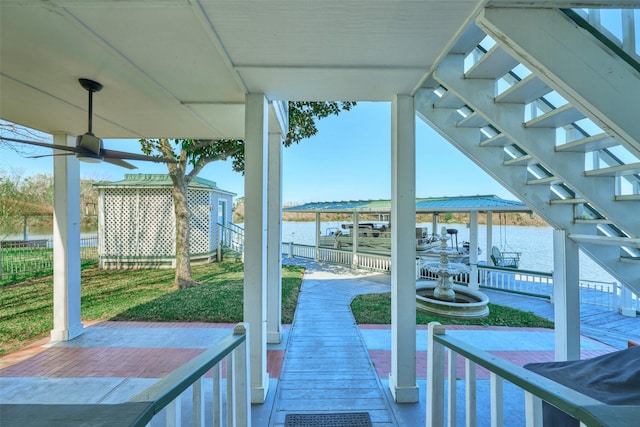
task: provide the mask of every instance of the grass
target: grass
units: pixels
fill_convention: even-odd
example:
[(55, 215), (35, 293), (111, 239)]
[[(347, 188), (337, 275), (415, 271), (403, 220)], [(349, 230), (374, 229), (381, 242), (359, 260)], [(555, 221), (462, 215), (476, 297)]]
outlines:
[[(49, 276), (53, 274), (53, 249), (48, 247), (28, 246), (30, 247), (10, 248), (0, 248), (0, 287), (6, 286), (21, 282), (33, 278)], [(81, 266), (82, 269), (90, 268), (96, 266), (98, 262), (97, 246), (83, 246), (80, 248)]]
[[(235, 261), (194, 266), (192, 270), (193, 276), (202, 285), (184, 290), (174, 290), (173, 285), (174, 271), (170, 269), (132, 270), (100, 270), (94, 267), (82, 270), (82, 298), (81, 313), (83, 322), (102, 320), (158, 321), (164, 322), (189, 321), (236, 323), (243, 320), (243, 264)], [(19, 349), (36, 340), (48, 335), (53, 326), (53, 279), (49, 276), (32, 278), (19, 283), (0, 287), (0, 356)], [(432, 321), (438, 321), (444, 324), (468, 324), (525, 327), (538, 327), (553, 328), (553, 323), (532, 314), (507, 307), (490, 304), (490, 314), (487, 318), (473, 321), (464, 321), (427, 315), (421, 312), (417, 312), (417, 324), (426, 324)], [(351, 307), (358, 324), (391, 324), (390, 293), (362, 295), (355, 298)], [(282, 279), (282, 323), (292, 323), (302, 279), (303, 268), (294, 266), (283, 266)]]
[[(416, 324), (424, 325), (435, 321), (445, 324), (495, 326), (531, 327), (554, 328), (554, 323), (530, 312), (526, 312), (512, 308), (489, 303), (490, 314), (486, 318), (473, 320), (461, 320), (431, 315), (420, 311), (416, 313)], [(391, 324), (391, 293), (377, 294), (358, 295), (352, 302), (351, 309), (358, 324)]]
[[(242, 321), (243, 311), (243, 264), (236, 262), (222, 262), (192, 267), (193, 278), (201, 282), (200, 286), (182, 290), (173, 289), (174, 270), (100, 270), (93, 268), (82, 271), (82, 321), (107, 320), (170, 321), (192, 321), (234, 323)], [(33, 278), (17, 284), (0, 287), (0, 355), (19, 349), (31, 342), (48, 335), (53, 326), (52, 321), (53, 282), (51, 276), (44, 278)], [(302, 279), (303, 268), (294, 266), (284, 266), (282, 274), (282, 319), (283, 323), (291, 323)]]

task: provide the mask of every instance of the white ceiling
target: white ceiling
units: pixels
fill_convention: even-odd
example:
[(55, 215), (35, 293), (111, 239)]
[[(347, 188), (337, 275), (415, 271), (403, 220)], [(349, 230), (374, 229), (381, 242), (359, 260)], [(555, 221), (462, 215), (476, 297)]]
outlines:
[[(395, 94), (411, 93), (428, 73), (433, 65), (485, 2), (481, 0), (274, 0), (0, 0), (0, 118), (50, 133), (61, 131), (80, 134), (87, 130), (87, 92), (78, 85), (78, 78), (90, 78), (103, 84), (105, 89), (94, 95), (94, 133), (103, 138), (172, 137), (212, 138), (242, 138), (244, 134), (244, 99), (246, 92), (265, 93), (270, 100), (354, 100), (390, 101)], [(497, 0), (491, 3), (523, 5), (558, 3), (546, 1)]]

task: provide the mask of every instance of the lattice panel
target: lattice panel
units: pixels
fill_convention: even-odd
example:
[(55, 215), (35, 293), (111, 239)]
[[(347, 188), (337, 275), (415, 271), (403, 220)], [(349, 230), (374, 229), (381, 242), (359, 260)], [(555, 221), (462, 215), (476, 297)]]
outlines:
[(136, 235), (137, 199), (135, 191), (123, 189), (114, 189), (105, 192), (104, 199), (104, 256), (131, 256), (135, 255), (136, 249)]
[(190, 224), (190, 253), (202, 253), (210, 251), (209, 238), (210, 219), (209, 193), (204, 191), (190, 191), (188, 194), (188, 203), (191, 211)]
[(139, 213), (139, 256), (169, 256), (174, 255), (175, 215), (173, 209), (173, 200), (170, 189), (139, 189), (139, 200), (140, 204)]

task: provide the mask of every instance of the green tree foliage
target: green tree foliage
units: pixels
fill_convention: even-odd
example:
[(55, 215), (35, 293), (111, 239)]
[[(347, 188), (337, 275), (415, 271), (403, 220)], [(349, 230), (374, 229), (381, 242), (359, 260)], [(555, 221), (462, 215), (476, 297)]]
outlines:
[(50, 174), (38, 174), (33, 176), (23, 177), (22, 173), (17, 171), (0, 169), (0, 238), (12, 233), (20, 229), (26, 218), (34, 216), (47, 216), (52, 214), (53, 198), (53, 180)]

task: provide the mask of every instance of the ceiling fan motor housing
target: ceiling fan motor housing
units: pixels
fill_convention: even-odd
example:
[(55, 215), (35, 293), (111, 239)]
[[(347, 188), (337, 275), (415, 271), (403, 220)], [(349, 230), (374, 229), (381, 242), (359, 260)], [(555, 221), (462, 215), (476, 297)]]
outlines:
[(76, 141), (76, 147), (82, 149), (86, 153), (78, 153), (77, 157), (81, 160), (89, 162), (98, 162), (102, 160), (101, 149), (102, 147), (102, 143), (101, 139), (90, 133), (85, 133), (85, 134), (77, 136)]

